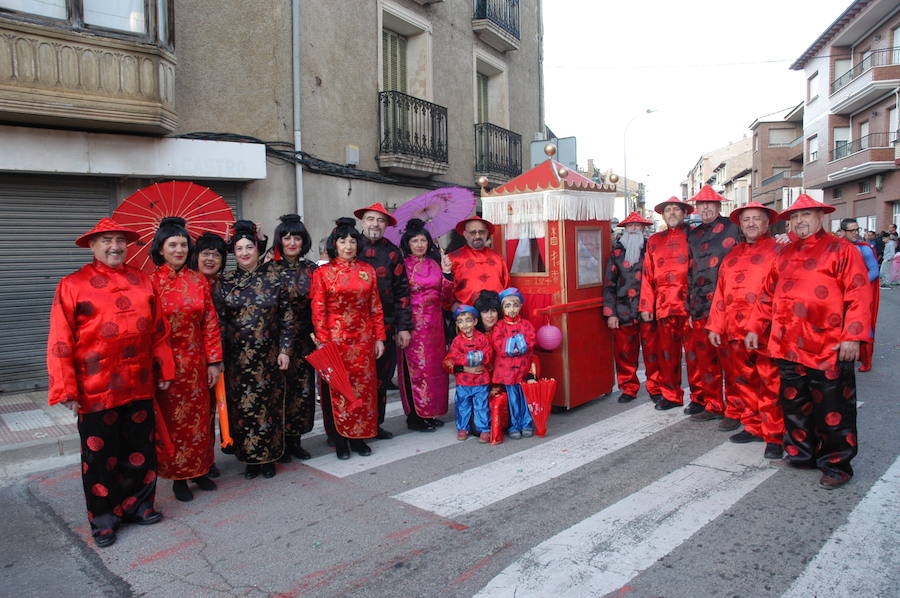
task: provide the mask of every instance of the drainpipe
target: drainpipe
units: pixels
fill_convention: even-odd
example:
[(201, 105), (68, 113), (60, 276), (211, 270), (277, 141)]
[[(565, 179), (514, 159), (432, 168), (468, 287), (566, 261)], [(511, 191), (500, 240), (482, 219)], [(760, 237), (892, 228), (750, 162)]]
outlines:
[[(294, 145), (294, 150), (298, 152), (302, 149), (301, 118), (300, 52), (301, 48), (301, 37), (300, 0), (292, 0), (291, 10), (292, 14), (292, 74)], [(295, 162), (295, 179), (296, 213), (302, 217), (304, 215), (303, 167), (300, 163)]]

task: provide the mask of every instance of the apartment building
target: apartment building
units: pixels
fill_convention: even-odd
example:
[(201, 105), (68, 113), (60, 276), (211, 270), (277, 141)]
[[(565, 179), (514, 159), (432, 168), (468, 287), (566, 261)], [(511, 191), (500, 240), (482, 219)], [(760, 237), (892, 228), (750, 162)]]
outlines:
[(788, 207), (796, 195), (795, 190), (802, 187), (803, 167), (803, 126), (804, 102), (794, 107), (757, 118), (750, 126), (752, 134), (752, 201), (756, 201), (778, 211)]
[(210, 0), (0, 0), (0, 228), (0, 327), (5, 331), (0, 341), (0, 392), (40, 388), (45, 384), (44, 357), (48, 308), (58, 279), (84, 263), (88, 255), (71, 241), (138, 188), (164, 180), (192, 180), (221, 194), (239, 217), (251, 218), (271, 233), (280, 214), (301, 212), (315, 242), (330, 231), (334, 219), (377, 201), (393, 208), (431, 188), (454, 185), (473, 186), (482, 174), (496, 185), (522, 172), (523, 145), (543, 132), (541, 0), (346, 0), (262, 0), (253, 3)]
[(900, 154), (898, 150), (898, 97), (900, 93), (900, 5), (894, 0), (857, 0), (851, 4), (810, 46), (790, 67), (803, 72), (807, 81), (803, 121), (804, 153), (803, 179), (805, 187), (823, 190), (824, 201), (835, 206), (831, 224), (833, 230), (841, 218), (855, 217), (864, 229), (884, 231), (891, 222), (900, 223)]
[(747, 203), (750, 192), (750, 174), (752, 163), (751, 138), (747, 137), (702, 155), (682, 181), (682, 197), (687, 200), (696, 195), (704, 185), (709, 184), (727, 199), (722, 205), (722, 213), (727, 215), (735, 207)]

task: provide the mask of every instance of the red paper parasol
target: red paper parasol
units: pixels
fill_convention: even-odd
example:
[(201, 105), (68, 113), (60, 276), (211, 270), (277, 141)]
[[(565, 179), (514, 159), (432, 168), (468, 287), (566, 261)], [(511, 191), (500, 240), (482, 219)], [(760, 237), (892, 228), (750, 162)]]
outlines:
[(492, 386), (489, 396), (489, 407), (491, 419), (490, 440), (490, 444), (494, 445), (503, 443), (504, 432), (509, 425), (508, 396), (505, 390), (500, 386)]
[(547, 423), (551, 409), (551, 405), (557, 388), (557, 380), (550, 378), (543, 378), (533, 382), (523, 382), (521, 385), (528, 407), (534, 421), (536, 434), (541, 437), (546, 436)]
[(345, 366), (341, 357), (339, 348), (333, 343), (327, 343), (305, 357), (306, 361), (318, 372), (322, 379), (328, 383), (330, 390), (343, 396), (349, 403), (349, 409), (356, 409), (362, 407), (362, 402), (356, 397)]
[(139, 241), (129, 245), (128, 263), (145, 271), (152, 271), (155, 267), (150, 257), (149, 252), (153, 237), (162, 218), (179, 216), (186, 220), (188, 231), (195, 239), (205, 232), (212, 232), (225, 238), (228, 227), (235, 223), (232, 211), (220, 196), (208, 188), (185, 181), (172, 181), (152, 185), (139, 190), (127, 198), (117, 207), (112, 216), (114, 220), (135, 230), (140, 234)]
[(476, 196), (467, 189), (459, 187), (451, 187), (434, 190), (414, 198), (400, 206), (392, 215), (397, 221), (397, 225), (386, 229), (385, 235), (389, 240), (398, 245), (408, 222), (412, 219), (417, 218), (425, 222), (425, 227), (435, 240), (439, 237), (451, 231), (458, 222), (471, 214), (476, 204)]

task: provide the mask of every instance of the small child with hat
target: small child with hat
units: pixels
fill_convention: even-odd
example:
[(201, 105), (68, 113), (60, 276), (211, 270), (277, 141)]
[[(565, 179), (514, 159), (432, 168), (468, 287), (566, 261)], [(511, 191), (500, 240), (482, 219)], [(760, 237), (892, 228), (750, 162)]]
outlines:
[(535, 378), (530, 371), (533, 359), (533, 349), (535, 345), (536, 335), (532, 324), (519, 316), (524, 300), (518, 288), (510, 287), (499, 293), (503, 317), (493, 329), (492, 341), (496, 355), (492, 379), (492, 383), (505, 385), (508, 397), (510, 422), (509, 431), (510, 438), (515, 439), (532, 436), (534, 425), (521, 387), (521, 383)]
[(459, 332), (451, 343), (449, 352), (444, 360), (444, 367), (456, 376), (456, 420), (458, 440), (466, 440), (469, 434), (468, 426), (473, 414), (475, 426), (479, 433), (480, 443), (490, 443), (490, 421), (488, 403), (488, 391), (491, 379), (489, 368), (494, 352), (486, 335), (475, 328), (479, 313), (474, 307), (460, 304), (454, 312), (455, 319)]

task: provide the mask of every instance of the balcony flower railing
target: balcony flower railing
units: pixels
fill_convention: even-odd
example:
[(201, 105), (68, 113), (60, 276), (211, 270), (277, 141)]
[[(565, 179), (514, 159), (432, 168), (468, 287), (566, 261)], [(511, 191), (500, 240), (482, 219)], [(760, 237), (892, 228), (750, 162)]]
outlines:
[(852, 154), (872, 148), (891, 148), (897, 137), (897, 132), (885, 132), (881, 133), (874, 133), (846, 142), (837, 142), (834, 149), (831, 152), (831, 160), (838, 160), (846, 157)]
[(398, 154), (433, 160), (444, 163), (448, 163), (448, 117), (447, 108), (397, 91), (384, 91), (379, 93), (380, 127), (380, 153), (391, 154)]
[(475, 128), (475, 171), (481, 173), (497, 173), (511, 177), (518, 176), (522, 171), (522, 144), (521, 135), (490, 123), (476, 123)]
[(485, 19), (489, 20), (518, 39), (520, 38), (519, 25), (519, 0), (476, 0), (473, 19)]
[(897, 47), (877, 50), (873, 51), (867, 56), (861, 60), (848, 71), (831, 82), (831, 93), (835, 93), (865, 72), (874, 67), (889, 65), (900, 64), (900, 46)]

